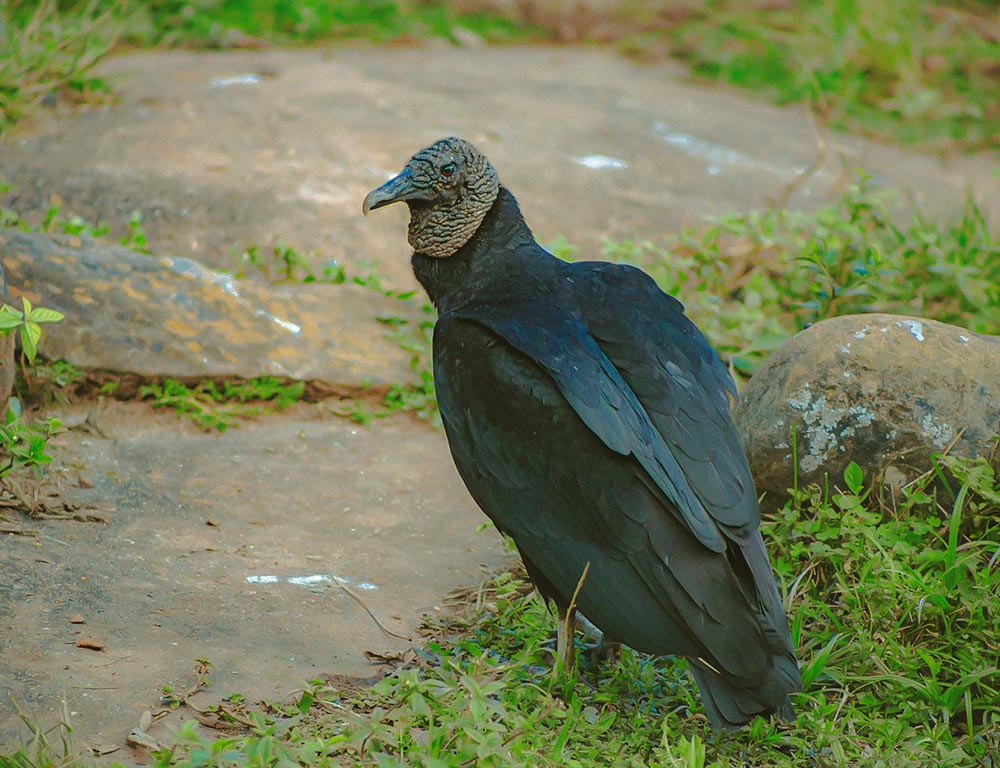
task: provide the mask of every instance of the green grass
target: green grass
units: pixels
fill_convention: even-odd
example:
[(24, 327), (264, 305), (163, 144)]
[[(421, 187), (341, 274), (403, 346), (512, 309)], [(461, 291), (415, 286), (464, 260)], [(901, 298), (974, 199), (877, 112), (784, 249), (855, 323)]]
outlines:
[(227, 45), (235, 32), (282, 44), (298, 44), (324, 41), (361, 39), (377, 43), (435, 38), (460, 43), (464, 34), (472, 34), (486, 42), (501, 43), (537, 37), (538, 31), (524, 24), (511, 21), (495, 13), (455, 11), (447, 2), (397, 2), (388, 0), (202, 0), (196, 4), (179, 0), (128, 0), (125, 4), (126, 39), (142, 45), (177, 45), (207, 47)]
[(91, 68), (113, 48), (120, 32), (113, 5), (96, 0), (61, 4), (54, 0), (9, 0), (0, 6), (0, 133), (44, 102), (54, 101), (57, 96), (76, 103), (104, 100), (108, 95), (107, 84), (90, 74)]
[(91, 762), (82, 756), (76, 743), (69, 713), (64, 706), (60, 722), (54, 728), (45, 728), (32, 716), (21, 709), (17, 702), (12, 703), (24, 724), (31, 734), (30, 740), (23, 746), (12, 752), (0, 755), (0, 768), (88, 768)]
[(938, 768), (984, 766), (1000, 752), (1000, 610), (1000, 487), (996, 462), (940, 459), (936, 470), (888, 500), (869, 492), (875, 481), (852, 471), (838, 489), (803, 488), (764, 528), (775, 567), (787, 590), (794, 638), (802, 664), (804, 691), (793, 698), (799, 718), (790, 726), (758, 720), (742, 731), (715, 736), (709, 731), (683, 661), (648, 657), (624, 650), (620, 660), (596, 663), (582, 658), (577, 676), (552, 672), (554, 618), (519, 574), (503, 574), (463, 597), (464, 609), (431, 622), (425, 647), (373, 688), (335, 689), (317, 681), (289, 701), (238, 711), (244, 734), (211, 739), (187, 727), (170, 749), (154, 756), (158, 767), (209, 768), (216, 766), (401, 766), (664, 767), (934, 766)]
[(969, 2), (932, 3), (925, 0), (810, 0), (793, 3), (761, 3), (748, 0), (717, 0), (689, 7), (678, 21), (624, 40), (624, 49), (638, 55), (665, 44), (670, 53), (688, 63), (694, 75), (760, 91), (779, 103), (808, 101), (818, 118), (833, 128), (944, 148), (995, 149), (1000, 143), (1000, 41), (996, 4)]
[(215, 430), (222, 432), (238, 424), (239, 420), (253, 417), (263, 413), (283, 410), (303, 398), (305, 386), (303, 382), (279, 380), (269, 375), (250, 379), (237, 379), (222, 381), (203, 380), (190, 386), (171, 378), (156, 380), (139, 387), (139, 398), (149, 401), (154, 408), (169, 408), (175, 410), (177, 414), (192, 421), (203, 431)]

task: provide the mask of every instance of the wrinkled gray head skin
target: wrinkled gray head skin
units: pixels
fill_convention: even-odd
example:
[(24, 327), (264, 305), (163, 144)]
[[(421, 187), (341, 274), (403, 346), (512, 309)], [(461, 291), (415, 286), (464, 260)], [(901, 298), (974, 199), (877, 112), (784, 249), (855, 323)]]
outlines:
[(499, 179), (495, 170), (485, 156), (469, 142), (457, 137), (448, 137), (440, 140), (415, 154), (400, 174), (367, 195), (363, 204), (364, 213), (395, 202), (404, 201), (409, 207), (411, 216), (408, 231), (408, 241), (416, 252), (430, 257), (443, 258), (453, 255), (472, 237), (496, 199), (499, 189)]

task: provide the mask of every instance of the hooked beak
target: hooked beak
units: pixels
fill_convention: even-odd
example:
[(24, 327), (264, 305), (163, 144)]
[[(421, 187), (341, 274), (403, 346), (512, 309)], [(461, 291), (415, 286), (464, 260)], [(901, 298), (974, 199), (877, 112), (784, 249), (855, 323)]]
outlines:
[(413, 192), (411, 185), (412, 175), (410, 169), (406, 168), (401, 173), (368, 194), (363, 201), (362, 214), (366, 215), (371, 211), (395, 202), (408, 199), (409, 194)]

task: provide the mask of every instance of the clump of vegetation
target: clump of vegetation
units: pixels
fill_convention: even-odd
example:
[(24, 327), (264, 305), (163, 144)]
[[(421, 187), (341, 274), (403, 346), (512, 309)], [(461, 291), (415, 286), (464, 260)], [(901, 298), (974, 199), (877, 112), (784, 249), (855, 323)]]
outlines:
[(64, 703), (60, 721), (56, 727), (43, 727), (36, 718), (21, 709), (17, 702), (13, 701), (13, 706), (24, 725), (32, 735), (26, 744), (10, 754), (0, 755), (0, 768), (88, 768), (90, 762), (82, 757), (76, 741), (68, 709)]
[(253, 244), (240, 248), (229, 249), (238, 264), (234, 277), (244, 278), (250, 269), (260, 273), (267, 281), (278, 284), (283, 283), (310, 283), (343, 284), (347, 278), (343, 267), (332, 261), (323, 263), (318, 276), (313, 266), (319, 259), (318, 254), (312, 254), (311, 259), (293, 246), (281, 241), (271, 247), (270, 255), (261, 252), (261, 246)]
[[(959, 222), (943, 226), (917, 216), (900, 227), (886, 211), (887, 193), (862, 176), (841, 199), (813, 213), (784, 210), (731, 214), (712, 220), (707, 229), (687, 231), (660, 244), (644, 241), (605, 242), (603, 257), (636, 264), (651, 272), (663, 289), (685, 302), (687, 313), (740, 374), (750, 375), (775, 347), (810, 323), (847, 313), (884, 312), (912, 315), (960, 325), (978, 333), (1000, 334), (1000, 242), (990, 230), (983, 215), (970, 199)], [(561, 251), (569, 254), (571, 246), (561, 243)]]
[(995, 5), (972, 2), (931, 3), (926, 0), (881, 0), (872, 3), (847, 0), (760, 3), (753, 0), (716, 0), (700, 5), (685, 4), (673, 21), (657, 20), (649, 31), (624, 39), (624, 50), (640, 55), (665, 44), (671, 54), (686, 61), (696, 75), (764, 92), (779, 103), (807, 101), (821, 120), (836, 129), (888, 137), (907, 143), (920, 142), (944, 147), (956, 144), (969, 149), (991, 149), (1000, 143), (1000, 46)]
[(106, 98), (109, 91), (104, 81), (89, 74), (94, 65), (110, 51), (116, 42), (120, 29), (115, 19), (115, 7), (97, 0), (62, 5), (56, 0), (8, 0), (0, 9), (0, 133), (41, 103), (58, 95), (77, 103), (90, 102)]
[(1000, 632), (1000, 480), (995, 462), (941, 458), (933, 471), (883, 503), (869, 489), (874, 481), (852, 465), (839, 487), (802, 489), (764, 529), (776, 570), (785, 583), (794, 639), (802, 662), (804, 691), (794, 696), (797, 722), (784, 726), (760, 720), (734, 734), (710, 734), (682, 660), (647, 657), (625, 649), (620, 660), (597, 662), (581, 656), (579, 675), (563, 676), (552, 672), (555, 619), (520, 573), (505, 573), (463, 598), (467, 609), (429, 624), (427, 645), (373, 688), (339, 689), (318, 681), (289, 702), (241, 716), (246, 734), (211, 740), (186, 727), (172, 748), (155, 754), (158, 768), (205, 768), (255, 764), (263, 753), (274, 766), (520, 766), (543, 767), (624, 765), (634, 768), (796, 768), (800, 766), (984, 766), (1000, 747), (1000, 673), (995, 644)]
[(61, 421), (55, 417), (32, 421), (26, 421), (22, 418), (19, 406), (9, 407), (4, 421), (0, 426), (0, 491), (4, 490), (4, 479), (8, 474), (21, 470), (29, 470), (38, 475), (46, 465), (52, 461), (52, 457), (48, 454), (48, 439), (62, 431)]
[[(48, 439), (63, 429), (59, 419), (53, 418), (32, 421), (23, 416), (21, 400), (16, 397), (11, 397), (3, 414), (3, 421), (0, 425), (0, 496), (8, 489), (4, 478), (14, 471), (24, 469), (40, 474), (43, 467), (52, 460), (47, 451)], [(49, 308), (33, 306), (27, 298), (22, 297), (22, 309), (18, 310), (7, 304), (0, 306), (0, 335), (17, 334), (21, 349), (21, 369), (26, 370), (35, 362), (43, 325), (63, 320), (63, 314)], [(13, 356), (7, 361), (8, 365), (15, 364)], [(8, 354), (13, 349), (8, 347)]]
[[(74, 213), (65, 214), (58, 203), (49, 207), (36, 224), (29, 223), (16, 210), (0, 207), (0, 228), (13, 228), (25, 231), (32, 231), (98, 239), (107, 239), (111, 231), (111, 226), (105, 221), (91, 222)], [(138, 253), (151, 254), (147, 237), (142, 224), (142, 213), (137, 210), (131, 213), (128, 221), (124, 223), (123, 233), (118, 242), (123, 246)], [(0, 183), (0, 194), (9, 191), (11, 186)]]
[(174, 409), (178, 414), (193, 421), (201, 430), (208, 431), (213, 429), (223, 432), (237, 424), (238, 420), (253, 417), (265, 411), (279, 411), (287, 408), (304, 397), (305, 384), (300, 381), (282, 381), (270, 375), (251, 379), (237, 379), (219, 382), (203, 380), (191, 386), (171, 378), (146, 384), (138, 388), (141, 399), (148, 399), (154, 407)]
[(399, 3), (392, 0), (204, 0), (195, 4), (178, 0), (129, 0), (125, 5), (128, 22), (126, 39), (146, 45), (190, 45), (215, 47), (235, 44), (247, 35), (278, 43), (307, 43), (343, 39), (361, 39), (377, 42), (436, 38), (459, 44), (469, 34), (486, 41), (501, 43), (537, 36), (538, 31), (526, 24), (512, 21), (495, 13), (457, 10), (449, 3), (440, 1)]

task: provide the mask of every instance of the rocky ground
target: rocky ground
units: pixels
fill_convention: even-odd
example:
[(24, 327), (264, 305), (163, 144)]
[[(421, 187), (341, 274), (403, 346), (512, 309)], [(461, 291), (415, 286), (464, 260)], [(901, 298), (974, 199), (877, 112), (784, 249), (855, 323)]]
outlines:
[[(444, 134), (463, 134), (488, 152), (543, 243), (562, 234), (596, 256), (602, 237), (657, 237), (710, 215), (780, 202), (809, 207), (835, 198), (860, 166), (936, 214), (949, 215), (971, 190), (995, 222), (1000, 213), (992, 162), (980, 156), (944, 160), (818, 130), (802, 107), (774, 108), (732, 91), (693, 84), (672, 64), (632, 64), (606, 51), (540, 47), (487, 49), (341, 47), (330, 49), (217, 53), (147, 52), (119, 56), (102, 67), (120, 97), (113, 105), (73, 114), (42, 116), (0, 145), (0, 175), (14, 187), (1, 202), (37, 222), (52, 203), (92, 220), (106, 219), (116, 233), (138, 209), (156, 261), (122, 271), (83, 258), (72, 239), (60, 246), (2, 237), (12, 285), (48, 307), (67, 301), (64, 342), (53, 327), (49, 342), (62, 356), (112, 370), (185, 375), (275, 373), (275, 361), (350, 392), (406, 373), (406, 363), (374, 318), (386, 310), (380, 293), (341, 286), (272, 287), (257, 275), (240, 288), (237, 302), (213, 269), (233, 269), (232, 246), (286, 242), (359, 275), (376, 270), (390, 287), (413, 287), (404, 238), (405, 210), (390, 209), (367, 221), (359, 213), (363, 195), (401, 167), (412, 152)], [(213, 697), (281, 698), (320, 674), (372, 675), (365, 651), (392, 653), (406, 649), (424, 613), (441, 605), (451, 587), (470, 584), (508, 556), (494, 532), (475, 533), (481, 518), (453, 470), (442, 433), (403, 415), (362, 427), (333, 416), (329, 404), (304, 405), (214, 435), (138, 404), (91, 402), (64, 411), (74, 430), (59, 438), (51, 488), (77, 507), (66, 520), (15, 520), (0, 542), (0, 686), (44, 724), (54, 723), (65, 700), (80, 742), (128, 764), (143, 758), (122, 745), (144, 711), (156, 710), (163, 685), (179, 690), (193, 684), (195, 658), (212, 661)], [(15, 742), (25, 734), (7, 696), (0, 700), (0, 743)], [(214, 329), (204, 348), (170, 342), (209, 325)], [(300, 311), (299, 348), (286, 344), (291, 311)], [(174, 351), (157, 359), (154, 332)], [(154, 728), (177, 727), (177, 714)]]

